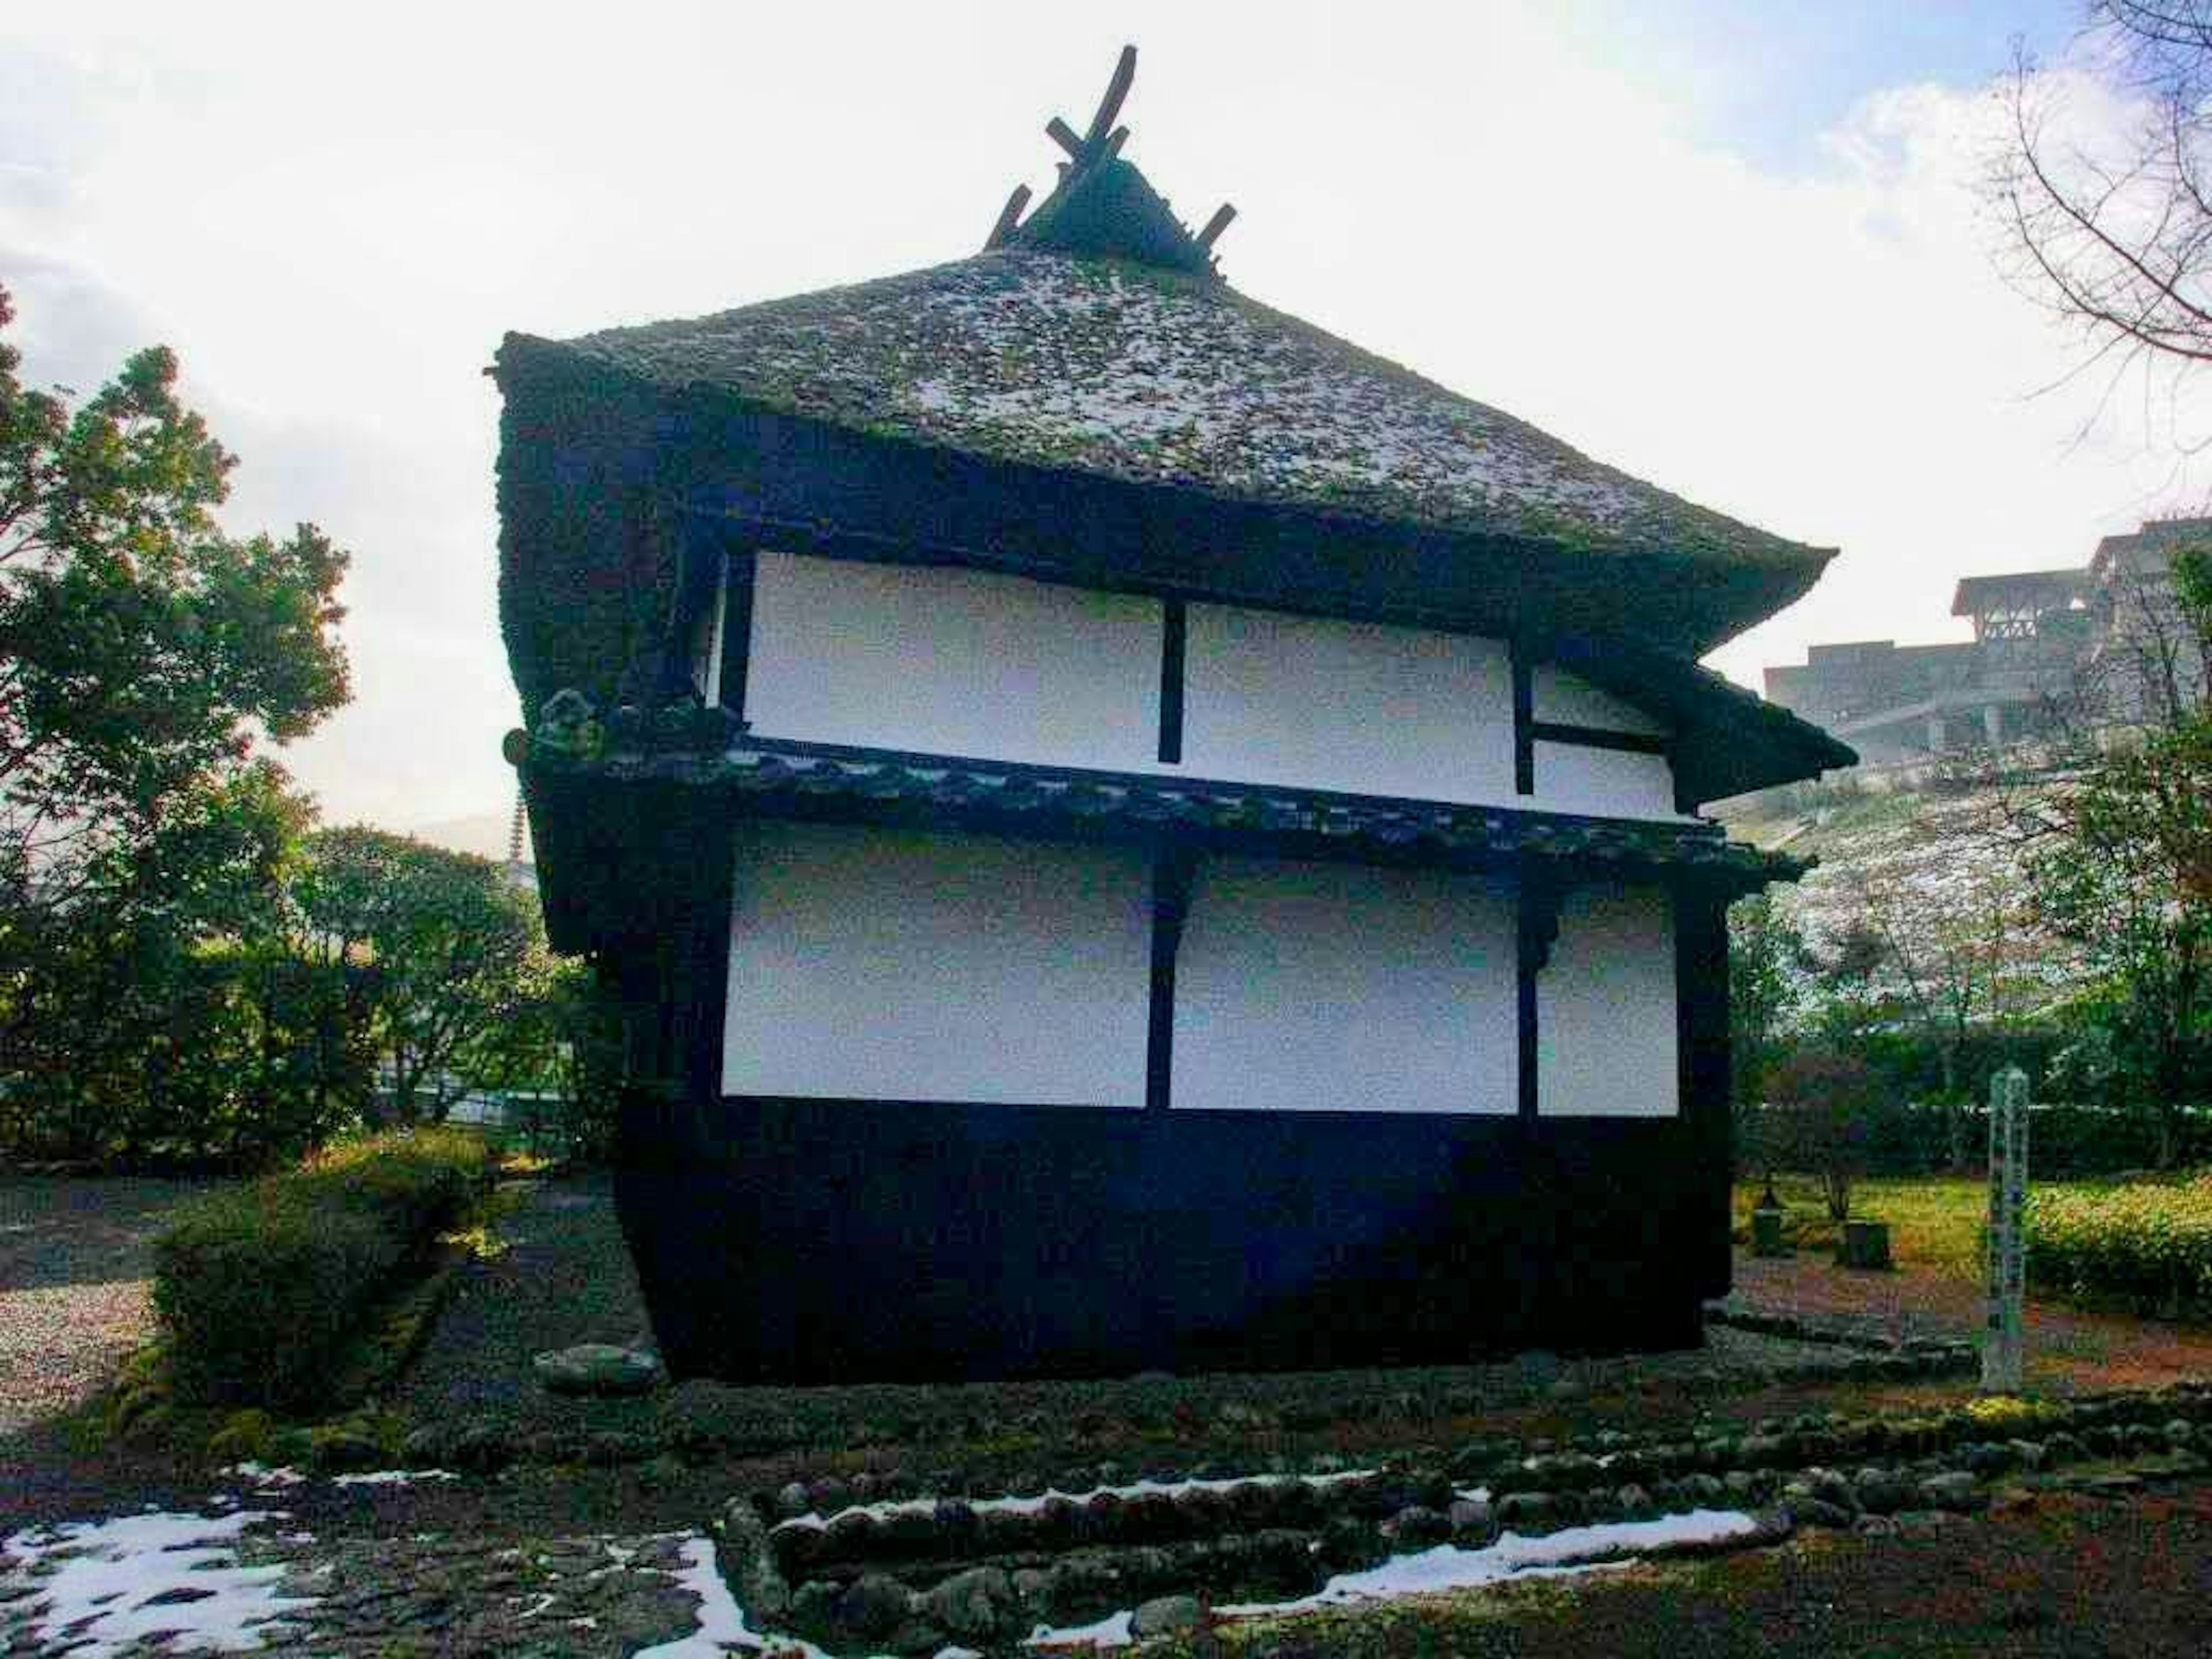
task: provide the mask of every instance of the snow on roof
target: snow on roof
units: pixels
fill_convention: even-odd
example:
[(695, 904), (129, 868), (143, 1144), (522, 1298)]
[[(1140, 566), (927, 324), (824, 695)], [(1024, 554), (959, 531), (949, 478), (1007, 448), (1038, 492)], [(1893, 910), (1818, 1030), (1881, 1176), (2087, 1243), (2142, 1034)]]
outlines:
[(708, 386), (781, 412), (986, 457), (1389, 522), (1609, 550), (1686, 555), (1767, 568), (1816, 566), (1826, 555), (1734, 521), (1595, 462), (1538, 429), (1239, 295), (1217, 278), (1131, 261), (1012, 246), (891, 278), (747, 307), (698, 319), (612, 329), (567, 342), (564, 349), (665, 389)]

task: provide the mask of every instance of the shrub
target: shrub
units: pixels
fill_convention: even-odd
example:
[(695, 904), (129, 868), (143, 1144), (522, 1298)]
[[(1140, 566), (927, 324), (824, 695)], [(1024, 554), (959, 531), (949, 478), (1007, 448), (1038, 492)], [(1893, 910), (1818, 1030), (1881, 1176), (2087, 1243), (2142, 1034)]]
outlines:
[(481, 1139), (458, 1130), (431, 1129), (389, 1133), (339, 1144), (311, 1158), (295, 1170), (210, 1195), (191, 1206), (157, 1241), (155, 1303), (168, 1331), (175, 1386), (185, 1397), (211, 1402), (290, 1407), (313, 1403), (326, 1393), (364, 1316), (489, 1176), (490, 1157)]
[(2184, 1183), (2147, 1183), (2114, 1188), (2033, 1192), (2027, 1209), (2029, 1273), (2036, 1284), (2062, 1294), (2121, 1304), (2134, 1311), (2163, 1317), (2212, 1316), (2212, 1176), (2201, 1176)]

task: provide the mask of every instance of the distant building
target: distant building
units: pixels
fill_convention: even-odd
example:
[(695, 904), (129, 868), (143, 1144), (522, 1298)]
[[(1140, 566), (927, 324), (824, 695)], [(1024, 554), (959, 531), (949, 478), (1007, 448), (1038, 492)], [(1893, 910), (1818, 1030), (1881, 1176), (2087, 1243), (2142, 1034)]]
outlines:
[(2087, 567), (1963, 578), (1955, 591), (1950, 614), (1972, 618), (1975, 639), (1966, 643), (1901, 647), (1887, 640), (1813, 646), (1803, 665), (1771, 666), (1764, 671), (1766, 697), (1852, 744), (1869, 763), (1898, 762), (2012, 744), (2076, 714), (2100, 723), (2133, 725), (2203, 697), (2206, 666), (2181, 616), (2172, 574), (2172, 550), (2189, 538), (2212, 537), (2212, 517), (2148, 521), (2134, 534), (2105, 538)]

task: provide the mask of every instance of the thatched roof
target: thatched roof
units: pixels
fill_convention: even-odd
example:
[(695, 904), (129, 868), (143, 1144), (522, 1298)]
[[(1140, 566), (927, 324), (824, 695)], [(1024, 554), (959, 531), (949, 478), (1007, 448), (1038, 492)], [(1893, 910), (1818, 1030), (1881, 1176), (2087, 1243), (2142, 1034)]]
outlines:
[(1531, 426), (1240, 295), (1214, 276), (1014, 245), (917, 272), (680, 321), (606, 330), (557, 349), (655, 388), (726, 392), (757, 407), (976, 456), (1375, 521), (1607, 553), (1618, 550), (1812, 577), (1831, 555), (1757, 530), (1601, 465)]

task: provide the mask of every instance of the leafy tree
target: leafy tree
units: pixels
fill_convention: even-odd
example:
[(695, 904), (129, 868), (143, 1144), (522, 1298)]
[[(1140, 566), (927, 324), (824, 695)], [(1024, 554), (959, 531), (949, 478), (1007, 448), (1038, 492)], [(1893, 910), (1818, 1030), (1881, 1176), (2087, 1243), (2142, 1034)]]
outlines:
[[(257, 744), (301, 736), (346, 700), (347, 677), (336, 593), (348, 559), (310, 525), (283, 538), (228, 536), (216, 521), (234, 461), (176, 396), (176, 361), (161, 348), (142, 351), (82, 405), (21, 383), (19, 353), (0, 339), (0, 1133), (77, 1156), (105, 1156), (150, 1138), (187, 1146), (243, 1135), (253, 1114), (238, 1069), (200, 1063), (254, 1024), (239, 949), (272, 915), (283, 858), (307, 811)], [(246, 1047), (274, 1060), (288, 1039), (263, 1030)], [(0, 329), (14, 316), (0, 290)]]
[(2022, 899), (2005, 864), (1994, 864), (1942, 884), (1908, 884), (1892, 868), (1859, 868), (1846, 882), (1863, 928), (1863, 938), (1880, 945), (1876, 968), (1882, 990), (1933, 1048), (1941, 1066), (1941, 1099), (1946, 1108), (1949, 1167), (1964, 1170), (1972, 1160), (1973, 1083), (1966, 1074), (1966, 1057), (1974, 1032), (2002, 1019), (2023, 951)]
[(558, 1139), (571, 1153), (588, 1158), (604, 1158), (612, 1151), (622, 1074), (623, 1050), (619, 1006), (600, 984), (594, 967), (586, 962), (542, 955), (530, 974), (528, 988), (515, 1011), (478, 1044), (465, 1061), (468, 1073), (477, 1085), (537, 1096), (543, 1104), (530, 1122), (536, 1133)]
[(347, 1030), (372, 1047), (388, 1068), (388, 1105), (377, 1112), (404, 1122), (441, 1115), (468, 1064), (527, 1008), (550, 968), (534, 896), (514, 885), (497, 863), (362, 826), (320, 831), (308, 837), (292, 889), (298, 947), (307, 959), (328, 964), (342, 979)]
[[(2178, 1115), (2184, 1103), (2212, 1082), (2212, 703), (2178, 698), (2140, 707), (2146, 723), (2126, 729), (2080, 727), (2065, 774), (2050, 787), (2007, 799), (1998, 831), (2021, 849), (2033, 881), (2034, 907), (2043, 925), (2073, 945), (2091, 977), (2092, 992), (2083, 1003), (2102, 1030), (2085, 1051), (2100, 1056), (2094, 1070), (2120, 1103), (2139, 1104), (2153, 1116), (2160, 1165), (2170, 1165), (2177, 1152)], [(2212, 652), (2212, 548), (2185, 544), (2172, 556), (2176, 611), (2191, 631), (2190, 649), (2200, 663)]]
[[(176, 396), (177, 362), (164, 348), (137, 352), (112, 382), (72, 413), (60, 396), (24, 389), (16, 377), (19, 353), (0, 343), (0, 864), (15, 903), (66, 904), (116, 877), (146, 874), (146, 855), (207, 793), (242, 775), (259, 732), (280, 743), (302, 735), (345, 702), (349, 689), (336, 592), (348, 559), (311, 525), (285, 538), (228, 537), (215, 522), (234, 462)], [(13, 317), (0, 291), (0, 327)]]
[(1740, 1163), (1748, 1153), (1754, 1118), (1761, 1104), (1769, 1073), (1785, 1048), (1785, 1032), (1803, 1001), (1809, 951), (1802, 933), (1768, 891), (1736, 902), (1729, 913), (1729, 1018), (1732, 1066), (1731, 1090)]
[(1832, 1048), (1812, 1046), (1793, 1054), (1776, 1069), (1771, 1089), (1780, 1115), (1776, 1129), (1778, 1149), (1784, 1158), (1820, 1178), (1829, 1217), (1839, 1224), (1849, 1218), (1854, 1183), (1866, 1168), (1868, 1146), (1875, 1116), (1884, 1101), (1877, 1074), (1856, 1055)]

